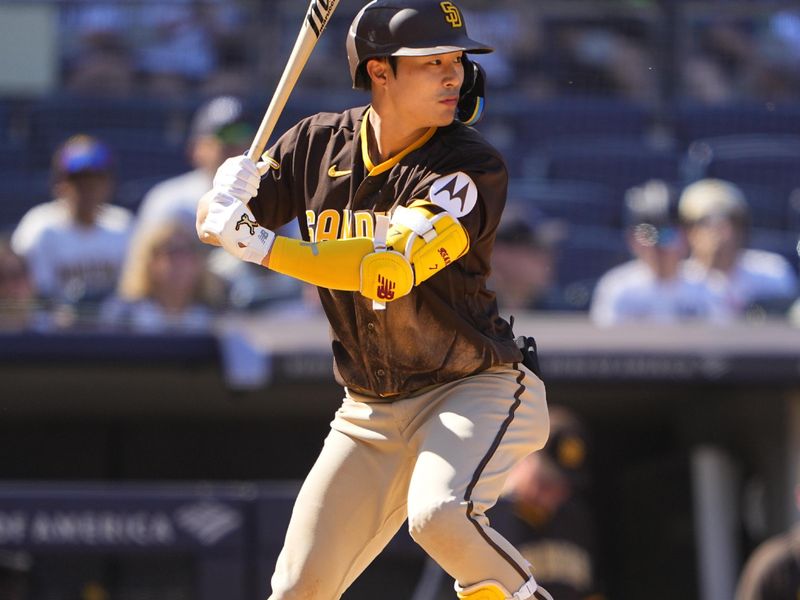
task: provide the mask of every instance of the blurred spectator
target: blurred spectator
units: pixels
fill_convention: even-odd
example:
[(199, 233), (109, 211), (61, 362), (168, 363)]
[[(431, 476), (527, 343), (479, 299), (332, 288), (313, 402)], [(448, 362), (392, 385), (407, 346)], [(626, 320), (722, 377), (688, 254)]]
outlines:
[(730, 81), (717, 62), (710, 57), (703, 55), (694, 55), (687, 58), (683, 64), (683, 78), (684, 92), (688, 98), (704, 104), (722, 104), (732, 99), (734, 92)]
[(8, 242), (0, 238), (0, 330), (12, 330), (27, 329), (34, 324), (37, 304), (33, 284), (25, 260), (13, 252)]
[(26, 553), (0, 549), (0, 599), (5, 600), (25, 600), (29, 597), (28, 593), (29, 587), (29, 577), (32, 564), (32, 559), (30, 555)]
[(189, 172), (166, 180), (153, 187), (144, 197), (137, 213), (137, 228), (176, 216), (194, 227), (198, 200), (211, 186), (214, 173), (227, 157), (242, 153), (248, 148), (255, 129), (245, 120), (243, 103), (238, 98), (231, 96), (221, 96), (212, 99), (200, 106), (193, 116), (188, 139), (187, 150), (193, 170)]
[(52, 165), (53, 190), (56, 200), (33, 207), (25, 214), (13, 234), (11, 241), (13, 250), (27, 260), (38, 295), (56, 302), (69, 304), (98, 301), (113, 292), (126, 253), (131, 219), (129, 211), (109, 204), (114, 190), (113, 160), (110, 150), (104, 143), (90, 136), (78, 135), (68, 139), (54, 154)]
[(687, 248), (685, 236), (677, 218), (677, 201), (674, 191), (662, 181), (652, 180), (642, 186), (633, 188), (626, 194), (626, 239), (634, 259), (609, 271), (599, 281), (595, 289), (590, 310), (592, 319), (596, 324), (607, 325), (640, 321), (669, 323), (684, 319), (703, 319), (715, 322), (726, 321), (728, 314), (721, 293), (721, 280), (687, 272), (685, 260)]
[(222, 299), (222, 286), (208, 271), (206, 264), (207, 253), (198, 240), (194, 228), (179, 220), (167, 220), (142, 230), (133, 241), (121, 277), (117, 295), (104, 305), (102, 313), (103, 322), (129, 328), (137, 332), (156, 333), (167, 331), (202, 332), (209, 330), (217, 307)]
[(241, 35), (226, 35), (220, 37), (216, 45), (218, 60), (217, 67), (201, 85), (198, 92), (204, 96), (230, 95), (245, 96), (253, 93), (253, 81), (254, 77), (253, 70), (248, 60), (248, 46), (242, 42)]
[(796, 100), (800, 95), (800, 78), (797, 71), (797, 62), (800, 57), (800, 12), (796, 8), (770, 11), (754, 12), (752, 17), (732, 19), (723, 12), (713, 18), (701, 20), (695, 27), (695, 45), (684, 65), (684, 79), (688, 98), (710, 103), (738, 100), (782, 102)]
[(191, 0), (176, 0), (156, 8), (146, 5), (141, 9), (140, 24), (149, 37), (137, 48), (137, 68), (144, 78), (149, 92), (161, 97), (180, 97), (210, 76), (216, 67), (216, 56), (212, 33), (199, 14), (199, 7)]
[(547, 588), (558, 600), (599, 600), (603, 598), (598, 578), (597, 553), (595, 527), (589, 506), (584, 495), (590, 483), (590, 474), (588, 466), (590, 447), (586, 428), (574, 413), (564, 407), (550, 407), (551, 432), (547, 444), (542, 450), (526, 457), (512, 470), (507, 480), (504, 495), (490, 513), (492, 524), (535, 566), (537, 581)]
[[(795, 525), (792, 529), (768, 539), (761, 544), (753, 551), (742, 569), (734, 600), (793, 600), (800, 597), (800, 525)], [(795, 486), (795, 504), (800, 507), (800, 488)]]
[(798, 291), (797, 277), (788, 261), (780, 255), (765, 250), (745, 249), (749, 227), (749, 208), (743, 192), (735, 184), (717, 179), (705, 179), (689, 185), (682, 193), (679, 208), (681, 220), (686, 224), (690, 255), (686, 270), (694, 277), (709, 280), (722, 278), (725, 305), (733, 314), (740, 315), (750, 308), (760, 306), (769, 312), (785, 312)]
[(655, 59), (646, 45), (647, 33), (642, 22), (622, 20), (618, 22), (595, 24), (567, 23), (556, 29), (554, 42), (559, 56), (560, 87), (562, 92), (617, 96), (648, 103), (657, 100), (658, 86), (654, 69)]
[(103, 4), (95, 2), (77, 2), (62, 9), (62, 27), (65, 49), (65, 86), (69, 91), (82, 94), (124, 97), (132, 93), (135, 83), (134, 64), (127, 37), (131, 16), (130, 10), (117, 4)]
[(533, 219), (528, 219), (512, 209), (506, 212), (497, 232), (492, 260), (492, 269), (489, 285), (497, 294), (498, 303), (503, 310), (553, 310), (559, 307), (555, 267), (555, 253), (557, 244), (563, 235), (563, 231), (558, 222), (546, 222), (541, 216), (538, 223), (532, 223)]
[[(194, 169), (189, 172), (166, 180), (153, 187), (144, 197), (137, 213), (134, 238), (139, 237), (139, 232), (166, 220), (179, 219), (194, 229), (198, 200), (212, 185), (212, 179), (217, 169), (227, 157), (242, 153), (249, 148), (256, 129), (245, 119), (243, 102), (237, 97), (225, 95), (211, 99), (198, 108), (191, 123), (187, 151)], [(209, 264), (211, 271), (228, 284), (230, 303), (235, 307), (248, 307), (264, 300), (295, 298), (300, 294), (298, 281), (236, 259), (220, 248), (212, 251)]]

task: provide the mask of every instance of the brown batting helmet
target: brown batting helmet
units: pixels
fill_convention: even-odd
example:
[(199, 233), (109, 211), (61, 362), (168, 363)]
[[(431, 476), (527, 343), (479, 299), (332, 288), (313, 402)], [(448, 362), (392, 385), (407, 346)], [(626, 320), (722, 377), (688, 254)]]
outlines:
[(352, 22), (347, 39), (348, 60), (354, 88), (365, 89), (365, 74), (362, 66), (371, 58), (394, 56), (425, 56), (460, 51), (467, 53), (490, 53), (493, 48), (469, 38), (461, 10), (452, 2), (432, 0), (373, 0), (360, 11)]

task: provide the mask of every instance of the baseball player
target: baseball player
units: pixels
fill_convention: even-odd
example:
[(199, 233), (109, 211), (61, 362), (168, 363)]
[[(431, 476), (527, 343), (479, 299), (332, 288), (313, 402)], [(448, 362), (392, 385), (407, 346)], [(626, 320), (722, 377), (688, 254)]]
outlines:
[[(337, 600), (388, 542), (406, 519), (412, 538), (455, 579), (458, 597), (471, 600), (551, 599), (533, 578), (528, 561), (489, 525), (485, 512), (495, 503), (511, 466), (546, 443), (549, 425), (543, 382), (520, 364), (532, 353), (517, 346), (510, 324), (499, 317), (494, 294), (485, 288), (495, 233), (505, 201), (508, 174), (501, 156), (467, 123), (475, 122), (483, 107), (483, 73), (467, 56), (492, 50), (468, 37), (462, 12), (452, 3), (435, 0), (374, 0), (357, 13), (348, 33), (347, 48), (353, 86), (370, 92), (371, 105), (307, 118), (283, 135), (257, 165), (245, 157), (230, 158), (219, 169), (198, 210), (198, 233), (205, 242), (221, 244), (231, 254), (318, 286), (322, 305), (330, 321), (336, 378), (345, 391), (320, 454), (299, 493), (272, 580), (272, 599)], [(299, 221), (304, 240), (285, 239), (272, 231), (294, 218)]]

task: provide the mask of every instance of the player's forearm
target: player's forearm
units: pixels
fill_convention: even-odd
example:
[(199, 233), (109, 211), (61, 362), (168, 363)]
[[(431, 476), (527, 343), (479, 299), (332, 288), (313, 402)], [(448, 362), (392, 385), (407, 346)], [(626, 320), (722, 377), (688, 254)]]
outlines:
[(261, 264), (270, 269), (320, 287), (345, 291), (356, 291), (360, 290), (361, 266), (365, 257), (374, 252), (373, 243), (370, 239), (362, 238), (331, 240), (319, 243), (304, 242), (299, 240), (277, 236), (270, 251)]
[(320, 287), (345, 291), (356, 291), (373, 300), (390, 301), (408, 294), (414, 286), (424, 281), (462, 256), (469, 249), (469, 237), (460, 222), (443, 208), (424, 200), (416, 200), (408, 207), (399, 207), (395, 209), (385, 243), (378, 248), (373, 240), (365, 238), (332, 240), (321, 243), (311, 243), (278, 236), (272, 231), (261, 226), (247, 206), (247, 201), (257, 193), (260, 178), (258, 166), (246, 157), (234, 157), (223, 163), (215, 176), (213, 189), (201, 199), (198, 209), (198, 236), (206, 243), (220, 245), (232, 255)]

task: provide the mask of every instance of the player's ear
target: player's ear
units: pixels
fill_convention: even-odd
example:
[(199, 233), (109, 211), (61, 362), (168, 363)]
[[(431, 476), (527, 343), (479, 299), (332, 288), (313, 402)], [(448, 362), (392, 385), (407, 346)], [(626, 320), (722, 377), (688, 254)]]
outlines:
[(372, 83), (373, 88), (377, 86), (384, 86), (388, 83), (389, 69), (390, 67), (386, 58), (375, 58), (367, 61), (366, 66), (366, 71)]

